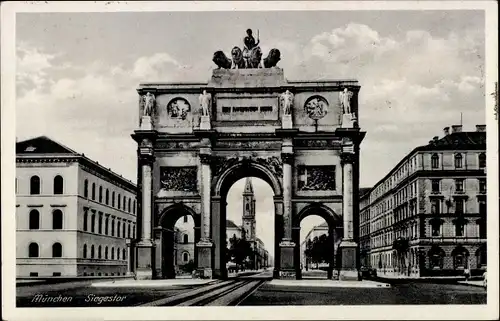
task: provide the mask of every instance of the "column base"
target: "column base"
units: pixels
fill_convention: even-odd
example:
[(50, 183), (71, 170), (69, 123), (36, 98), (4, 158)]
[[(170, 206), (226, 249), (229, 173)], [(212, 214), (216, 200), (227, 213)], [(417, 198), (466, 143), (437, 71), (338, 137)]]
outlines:
[(357, 251), (358, 247), (357, 243), (351, 240), (344, 240), (340, 243), (338, 248), (341, 254), (341, 268), (338, 275), (338, 280), (360, 281), (359, 273), (357, 267)]
[(142, 240), (135, 245), (137, 252), (137, 267), (135, 273), (137, 279), (142, 280), (149, 279), (153, 279), (155, 275), (154, 271), (155, 265), (155, 245), (149, 240)]
[(294, 264), (294, 257), (295, 243), (289, 240), (283, 240), (279, 243), (280, 253), (280, 269), (278, 275), (278, 279), (296, 279), (297, 276)]
[(209, 240), (200, 240), (196, 245), (198, 249), (198, 265), (194, 277), (198, 278), (209, 279), (213, 278), (212, 263), (212, 257), (213, 243)]

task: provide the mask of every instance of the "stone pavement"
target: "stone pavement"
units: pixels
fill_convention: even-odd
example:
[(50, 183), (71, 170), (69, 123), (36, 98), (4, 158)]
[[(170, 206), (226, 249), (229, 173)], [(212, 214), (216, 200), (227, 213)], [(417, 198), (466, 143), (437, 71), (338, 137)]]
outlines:
[(209, 279), (202, 279), (184, 278), (179, 279), (171, 279), (149, 280), (122, 280), (102, 282), (95, 282), (90, 285), (93, 287), (153, 287), (157, 288), (174, 286), (193, 285), (204, 285), (213, 282), (217, 282), (217, 280)]
[(352, 288), (389, 288), (391, 284), (379, 282), (367, 280), (357, 281), (341, 281), (324, 279), (320, 280), (319, 279), (297, 280), (281, 280), (275, 279), (267, 283), (268, 285), (285, 286), (290, 286), (313, 287), (329, 287)]
[(483, 280), (471, 280), (467, 281), (460, 281), (457, 283), (467, 285), (480, 287), (484, 287), (484, 285)]

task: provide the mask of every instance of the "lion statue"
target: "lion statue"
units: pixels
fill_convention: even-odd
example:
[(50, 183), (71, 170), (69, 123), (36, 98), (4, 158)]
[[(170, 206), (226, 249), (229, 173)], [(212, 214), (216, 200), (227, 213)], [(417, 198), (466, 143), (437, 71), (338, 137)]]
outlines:
[(245, 60), (243, 59), (243, 55), (242, 51), (239, 47), (235, 46), (231, 51), (232, 60), (232, 64), (231, 69), (240, 69), (245, 68)]
[(249, 56), (247, 60), (247, 64), (246, 68), (262, 68), (261, 60), (262, 58), (262, 53), (261, 48), (257, 46), (257, 47), (252, 48), (252, 50), (250, 50)]
[(274, 48), (272, 49), (271, 49), (268, 55), (263, 61), (264, 67), (267, 68), (275, 67), (280, 60), (280, 52), (278, 49)]
[(217, 65), (219, 69), (222, 68), (227, 69), (231, 68), (232, 63), (230, 59), (223, 53), (225, 52), (218, 50), (220, 51), (216, 51), (213, 56), (213, 62)]

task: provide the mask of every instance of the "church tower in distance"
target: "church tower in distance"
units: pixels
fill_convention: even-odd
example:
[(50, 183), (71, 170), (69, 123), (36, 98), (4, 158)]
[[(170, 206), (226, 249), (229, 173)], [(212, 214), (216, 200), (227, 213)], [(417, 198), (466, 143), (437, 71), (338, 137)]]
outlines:
[(243, 207), (242, 226), (245, 231), (245, 238), (249, 241), (255, 241), (256, 237), (256, 233), (255, 230), (256, 226), (255, 213), (255, 201), (253, 188), (251, 178), (247, 177), (246, 179), (245, 186), (244, 190), (242, 194), (243, 198)]

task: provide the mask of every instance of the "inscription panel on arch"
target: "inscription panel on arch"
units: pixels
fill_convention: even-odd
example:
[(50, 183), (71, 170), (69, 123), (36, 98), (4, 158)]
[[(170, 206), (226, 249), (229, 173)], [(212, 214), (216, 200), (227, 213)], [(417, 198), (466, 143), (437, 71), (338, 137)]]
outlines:
[(299, 165), (298, 168), (298, 189), (302, 191), (332, 191), (336, 190), (336, 166), (332, 165), (317, 165), (313, 166)]
[(161, 189), (169, 191), (194, 192), (198, 192), (197, 181), (197, 167), (195, 166), (178, 167), (166, 166), (161, 166), (160, 169), (160, 181)]

